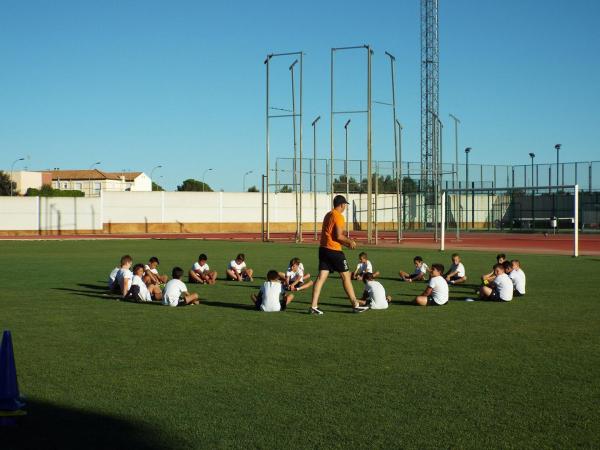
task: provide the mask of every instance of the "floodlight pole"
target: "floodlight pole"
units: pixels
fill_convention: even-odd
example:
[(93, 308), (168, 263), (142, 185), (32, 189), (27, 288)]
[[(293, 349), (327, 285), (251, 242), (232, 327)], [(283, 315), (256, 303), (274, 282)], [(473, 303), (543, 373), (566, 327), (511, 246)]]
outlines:
[(250, 170), (250, 171), (245, 172), (243, 178), (243, 192), (246, 192), (246, 176), (254, 172), (252, 171), (254, 170)]
[[(92, 195), (91, 174), (88, 178), (88, 183), (89, 197), (93, 196)], [(90, 165), (89, 170), (92, 170), (94, 166), (101, 164), (100, 160)]]
[(561, 148), (561, 144), (557, 144), (553, 147), (556, 149), (556, 184), (558, 187), (559, 183), (559, 152)]
[(213, 168), (207, 168), (209, 169), (205, 169), (202, 176), (202, 192), (206, 191), (205, 190), (205, 177), (207, 172), (213, 170)]
[(531, 209), (532, 227), (535, 231), (534, 203), (535, 198), (535, 194), (534, 185), (535, 187), (534, 178), (534, 162), (535, 154), (531, 152), (530, 151), (529, 155), (531, 159), (531, 184), (532, 188), (531, 199)]
[(11, 164), (10, 179), (10, 195), (12, 198), (13, 194), (13, 179), (14, 173), (13, 175), (14, 169), (14, 167), (17, 162), (25, 160), (25, 159), (26, 158), (22, 157), (17, 159)]
[[(448, 114), (454, 120), (455, 142), (455, 167), (453, 181), (453, 187), (455, 190), (458, 186), (458, 172), (459, 168), (458, 147), (458, 126), (461, 122), (454, 114)], [(456, 240), (459, 241), (460, 239), (460, 191), (457, 196), (458, 202), (455, 201), (456, 207), (455, 222), (456, 220)]]
[(398, 129), (398, 151), (396, 157), (396, 164), (397, 168), (396, 173), (397, 178), (396, 182), (397, 196), (397, 216), (398, 228), (397, 239), (400, 243), (403, 237), (402, 234), (403, 223), (402, 222), (403, 216), (402, 212), (403, 208), (403, 195), (402, 188), (403, 190), (402, 169), (402, 133), (403, 127), (400, 122), (396, 118), (396, 122)]
[(468, 203), (469, 181), (469, 154), (472, 149), (471, 147), (467, 147), (464, 151), (465, 151), (466, 159), (466, 175), (465, 190), (466, 196), (465, 217), (466, 217), (465, 224), (468, 224)]
[(296, 109), (295, 96), (294, 73), (294, 67), (299, 62), (297, 58), (289, 67), (291, 78), (292, 107), (293, 138), (293, 149), (294, 153), (293, 160), (293, 185), (295, 201), (295, 218), (296, 220), (295, 241), (300, 243), (299, 230), (299, 210), (298, 212), (299, 204), (298, 192), (297, 173), (297, 152), (296, 129)]
[[(402, 127), (398, 121), (396, 115), (396, 105), (395, 82), (395, 57), (390, 53), (386, 51), (385, 53), (390, 59), (391, 80), (392, 96), (392, 107), (394, 136), (394, 144), (396, 168), (396, 177), (397, 215), (397, 242), (400, 243), (402, 239), (401, 208), (401, 164), (399, 154), (399, 150), (400, 146), (398, 142), (398, 134), (401, 134)], [(396, 129), (398, 125), (400, 129)]]
[[(348, 119), (344, 126), (345, 132), (345, 159), (344, 170), (345, 174), (346, 194), (347, 201), (349, 197), (349, 191), (348, 168), (348, 127), (351, 122), (351, 119)], [(349, 237), (349, 208), (346, 208), (346, 231)]]
[(314, 213), (314, 240), (317, 241), (317, 193), (316, 170), (316, 158), (317, 154), (316, 127), (317, 122), (320, 120), (321, 116), (319, 116), (312, 122), (313, 132), (313, 175), (312, 173), (313, 181), (313, 191)]
[(269, 190), (270, 176), (270, 138), (269, 127), (270, 119), (269, 121), (270, 95), (270, 60), (273, 56), (268, 54), (264, 63), (266, 67), (266, 111), (265, 115), (266, 123), (266, 170), (263, 182), (263, 190), (266, 201), (263, 204), (264, 213), (263, 214), (264, 218), (263, 233), (263, 241), (268, 241), (270, 237), (269, 199), (270, 194)]

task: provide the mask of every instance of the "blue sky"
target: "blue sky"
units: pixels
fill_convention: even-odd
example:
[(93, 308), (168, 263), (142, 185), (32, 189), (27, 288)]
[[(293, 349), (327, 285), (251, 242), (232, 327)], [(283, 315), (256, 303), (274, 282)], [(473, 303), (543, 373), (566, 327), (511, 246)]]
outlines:
[[(304, 150), (312, 154), (311, 120), (321, 114), (318, 149), (322, 158), (329, 152), (329, 60), (331, 47), (369, 43), (375, 48), (373, 100), (389, 101), (389, 66), (383, 51), (394, 53), (398, 62), (398, 116), (404, 126), (404, 155), (409, 161), (420, 159), (420, 48), (418, 0), (366, 2), (352, 1), (305, 2), (261, 1), (209, 2), (193, 1), (54, 1), (3, 0), (0, 26), (0, 167), (8, 168), (14, 159), (29, 154), (28, 168), (86, 168), (96, 161), (102, 161), (100, 168), (111, 172), (125, 169), (149, 171), (160, 163), (154, 178), (170, 190), (187, 177), (200, 179), (205, 169), (212, 168), (205, 180), (215, 189), (241, 190), (243, 172), (253, 170), (246, 184), (258, 184), (264, 169), (265, 54), (272, 52), (304, 50), (304, 64)], [(496, 1), (440, 0), (440, 110), (446, 123), (445, 149), (454, 148), (448, 112), (461, 118), (460, 147), (472, 146), (472, 163), (528, 163), (528, 152), (536, 152), (538, 162), (555, 161), (554, 144), (562, 143), (562, 160), (600, 160), (600, 86), (600, 28), (600, 2), (592, 0), (514, 0)], [(360, 53), (340, 55), (339, 107), (359, 107), (363, 101), (364, 65)], [(376, 105), (374, 117), (374, 158), (393, 159), (389, 110)], [(282, 60), (273, 64), (274, 104), (289, 108), (289, 64), (293, 60)], [(292, 155), (290, 121), (273, 126), (273, 157)], [(364, 158), (364, 126), (356, 115), (350, 141), (350, 158)], [(336, 125), (336, 153), (341, 155), (344, 117)]]

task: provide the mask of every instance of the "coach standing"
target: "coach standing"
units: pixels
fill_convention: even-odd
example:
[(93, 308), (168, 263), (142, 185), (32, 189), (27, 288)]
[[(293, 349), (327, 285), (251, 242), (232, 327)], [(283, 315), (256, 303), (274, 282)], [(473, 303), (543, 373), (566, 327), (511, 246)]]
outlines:
[(361, 312), (366, 311), (369, 307), (363, 307), (358, 304), (352, 284), (347, 261), (342, 249), (342, 245), (352, 249), (356, 249), (356, 242), (346, 237), (343, 232), (345, 225), (344, 212), (348, 203), (345, 197), (341, 195), (336, 195), (333, 200), (333, 208), (325, 217), (323, 221), (321, 235), (319, 251), (319, 274), (313, 288), (311, 308), (308, 313), (320, 315), (324, 313), (318, 308), (318, 302), (321, 290), (328, 277), (330, 272), (335, 271), (339, 273), (343, 284), (344, 289), (353, 307), (353, 312)]

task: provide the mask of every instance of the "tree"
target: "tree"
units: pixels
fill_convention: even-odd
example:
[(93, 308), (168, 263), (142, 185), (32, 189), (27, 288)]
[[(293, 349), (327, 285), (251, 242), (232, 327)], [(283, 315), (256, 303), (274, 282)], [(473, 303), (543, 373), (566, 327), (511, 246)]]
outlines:
[[(0, 171), (0, 196), (9, 196), (11, 193), (11, 181), (10, 176), (6, 173), (2, 171)], [(12, 182), (12, 186), (13, 194), (15, 193), (16, 185), (16, 183)]]
[(35, 196), (44, 197), (84, 197), (85, 195), (83, 191), (77, 190), (66, 190), (56, 189), (52, 188), (50, 184), (45, 184), (39, 189), (29, 187), (25, 195), (29, 197), (37, 197)]
[(409, 177), (404, 177), (402, 181), (402, 190), (403, 194), (417, 193), (418, 189), (417, 182), (411, 178)]
[(291, 193), (292, 191), (292, 190), (288, 185), (284, 185), (279, 191), (281, 193)]
[(164, 191), (164, 188), (153, 181), (152, 182), (152, 191)]
[(187, 179), (183, 181), (182, 185), (177, 186), (177, 191), (185, 191), (206, 192), (213, 192), (213, 189), (207, 184), (203, 182), (193, 179)]
[(259, 192), (258, 188), (254, 185), (249, 188), (248, 188), (247, 192)]

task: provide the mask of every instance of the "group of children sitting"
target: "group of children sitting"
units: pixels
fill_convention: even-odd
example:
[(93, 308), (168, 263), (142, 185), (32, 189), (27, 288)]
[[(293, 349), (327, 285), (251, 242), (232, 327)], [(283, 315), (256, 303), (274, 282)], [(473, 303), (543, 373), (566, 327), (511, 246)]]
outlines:
[[(134, 264), (131, 255), (123, 255), (118, 266), (109, 274), (109, 288), (126, 299), (141, 302), (161, 301), (166, 306), (194, 305), (199, 303), (198, 294), (189, 292), (183, 280), (184, 270), (179, 267), (173, 267), (171, 278), (158, 272), (159, 261), (157, 257), (150, 257), (148, 264)], [(450, 267), (446, 272), (443, 264), (433, 263), (430, 269), (421, 256), (414, 256), (413, 261), (415, 268), (412, 273), (399, 271), (400, 281), (410, 282), (428, 281), (427, 286), (423, 292), (414, 299), (416, 305), (445, 305), (449, 299), (449, 285), (459, 285), (467, 280), (466, 271), (459, 254), (454, 253)], [(310, 273), (306, 273), (300, 258), (291, 258), (286, 272), (270, 270), (259, 292), (251, 295), (251, 299), (257, 309), (263, 311), (283, 311), (294, 298), (293, 291), (300, 291), (310, 288), (313, 284)], [(481, 300), (511, 301), (514, 295), (519, 296), (525, 295), (526, 278), (518, 260), (507, 261), (505, 254), (499, 254), (491, 272), (481, 277), (482, 284), (477, 291)], [(359, 303), (372, 309), (386, 309), (392, 300), (381, 283), (375, 280), (379, 275), (368, 258), (367, 253), (361, 251), (356, 269), (351, 275), (351, 279), (363, 281), (365, 287)], [(218, 273), (209, 268), (207, 254), (201, 253), (188, 272), (188, 283), (216, 284)], [(232, 281), (253, 281), (253, 270), (247, 266), (244, 253), (239, 253), (226, 267), (226, 278)]]

